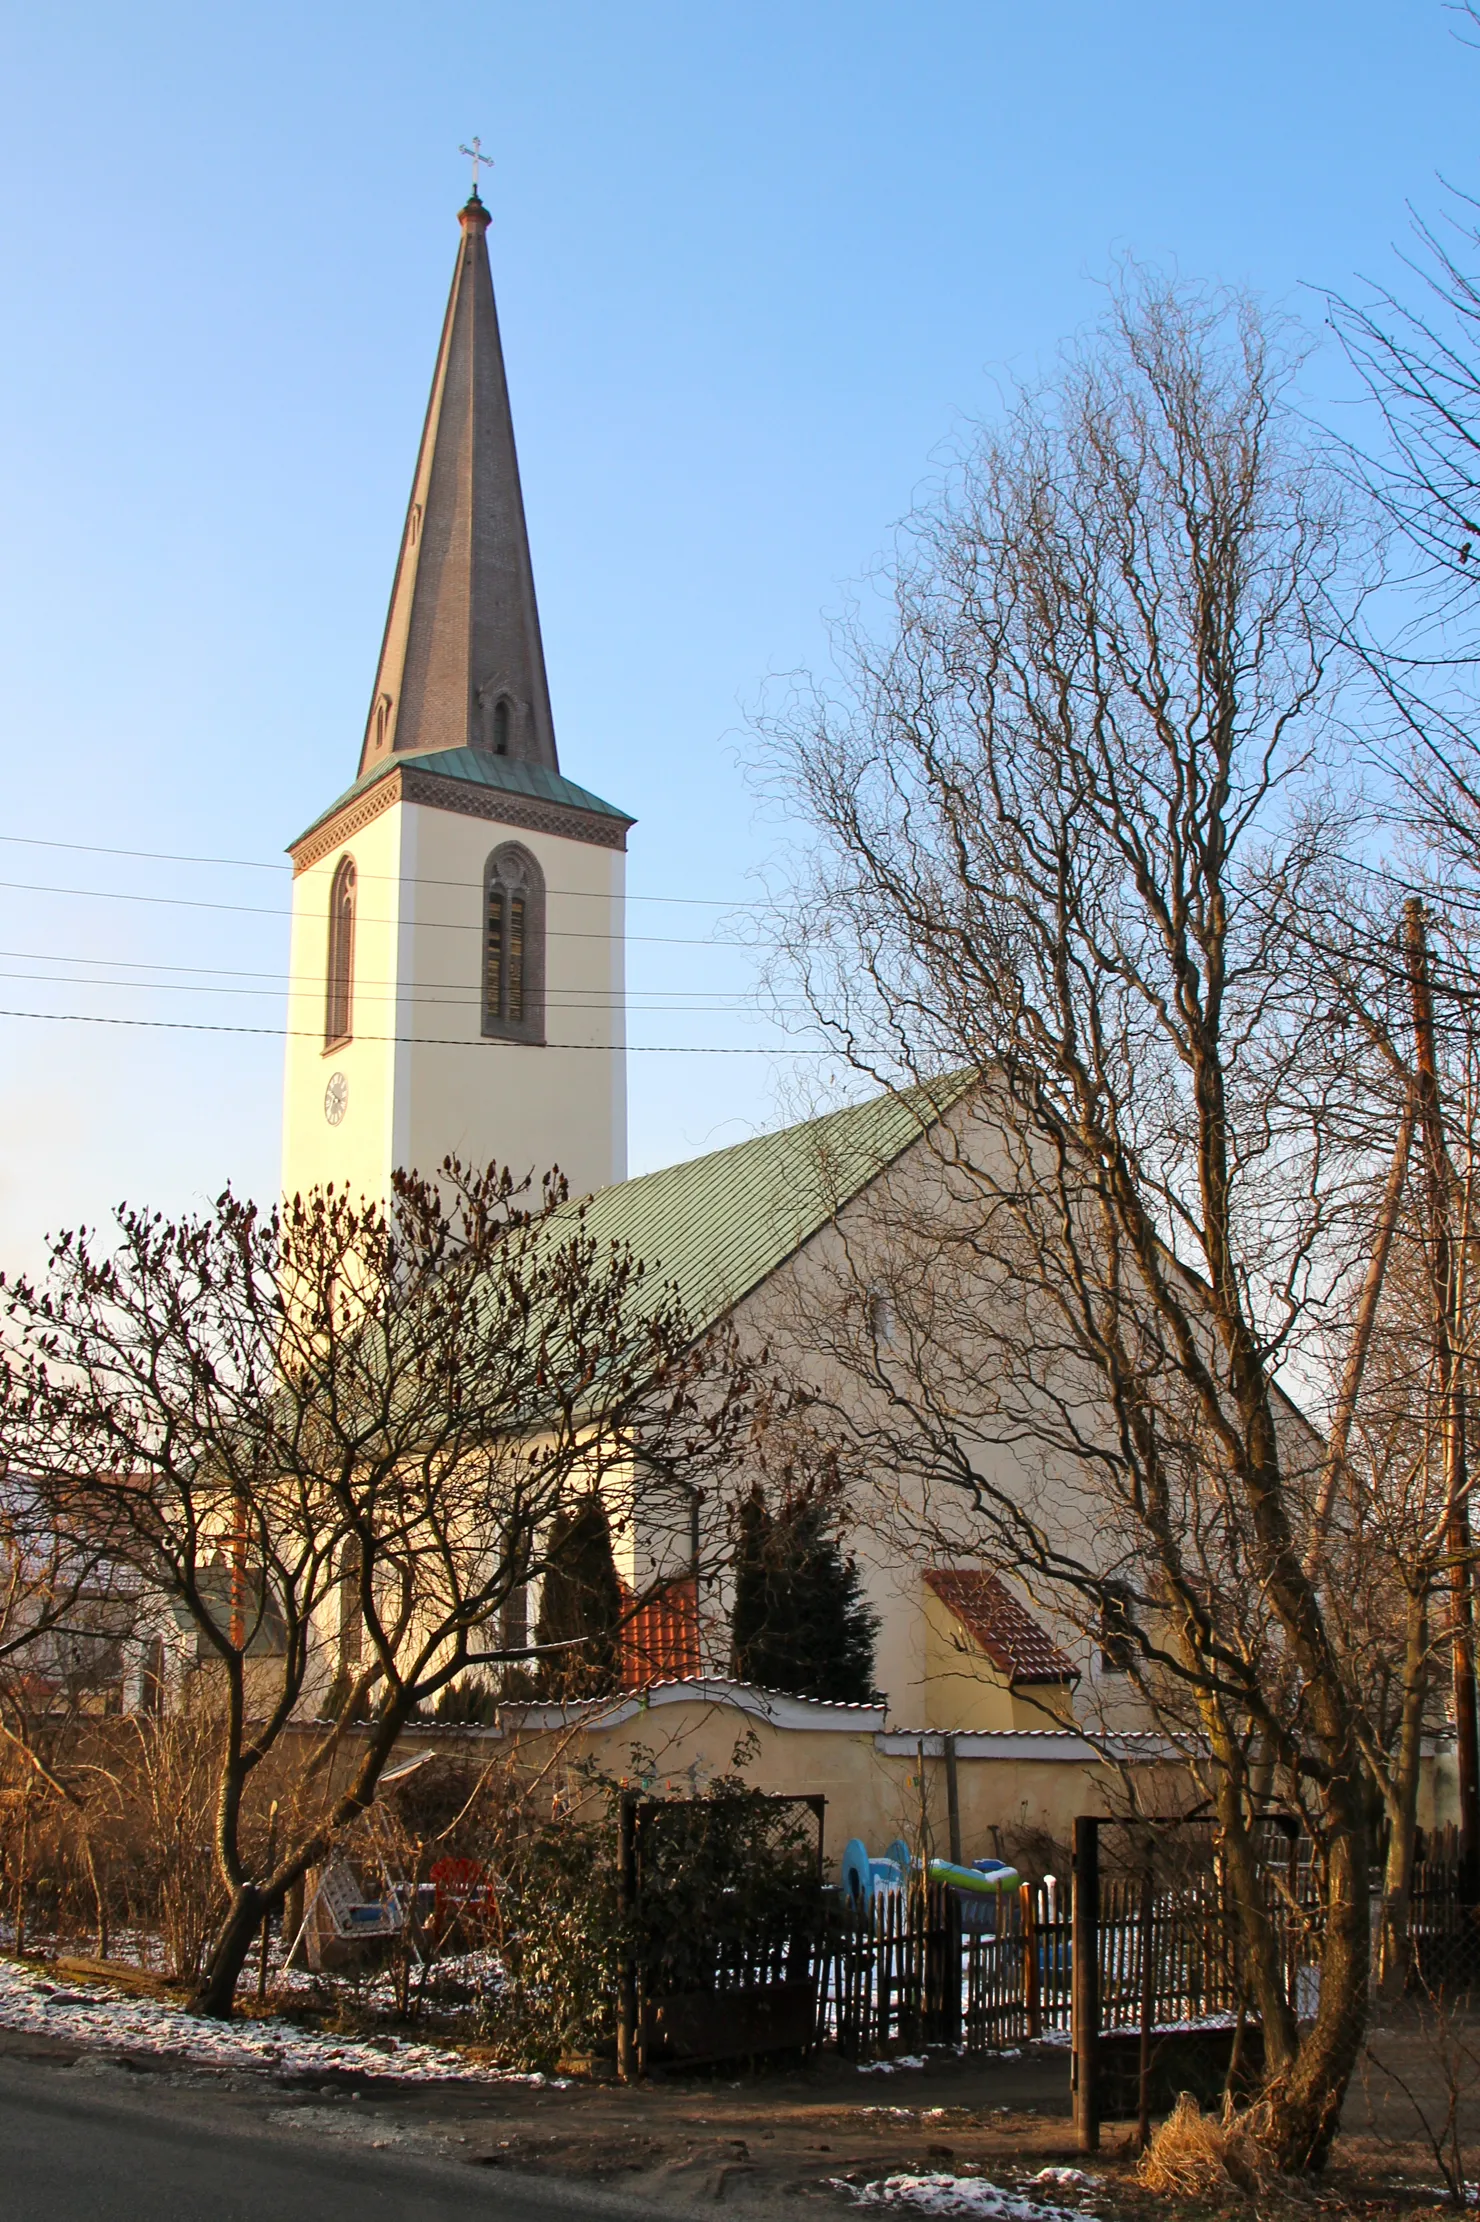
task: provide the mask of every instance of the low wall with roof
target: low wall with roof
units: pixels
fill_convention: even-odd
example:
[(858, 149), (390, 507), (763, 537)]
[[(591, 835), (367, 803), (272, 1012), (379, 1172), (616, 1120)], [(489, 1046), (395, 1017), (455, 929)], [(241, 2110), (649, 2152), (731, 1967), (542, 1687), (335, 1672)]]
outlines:
[(1077, 1813), (1125, 1810), (1126, 1768), (1135, 1773), (1142, 1808), (1188, 1803), (1186, 1772), (1158, 1736), (1118, 1736), (1106, 1757), (1073, 1732), (1026, 1729), (945, 1734), (889, 1728), (883, 1706), (816, 1703), (724, 1681), (695, 1679), (662, 1683), (609, 1705), (529, 1706), (506, 1709), (503, 1732), (537, 1756), (562, 1748), (568, 1761), (582, 1760), (630, 1786), (661, 1795), (699, 1793), (718, 1777), (738, 1773), (747, 1785), (770, 1793), (822, 1793), (827, 1801), (826, 1839), (832, 1865), (849, 1837), (860, 1836), (873, 1851), (900, 1835), (915, 1844), (924, 1829), (934, 1853), (949, 1853), (949, 1744), (953, 1742), (961, 1847), (966, 1858), (992, 1855), (1000, 1843), (1031, 1834), (1067, 1846)]

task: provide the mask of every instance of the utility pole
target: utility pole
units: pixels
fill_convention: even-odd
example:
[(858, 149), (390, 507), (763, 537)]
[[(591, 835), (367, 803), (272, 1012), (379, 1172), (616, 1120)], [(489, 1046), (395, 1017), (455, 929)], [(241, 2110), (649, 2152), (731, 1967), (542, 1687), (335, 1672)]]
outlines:
[(1446, 1145), (1438, 1077), (1425, 916), (1421, 901), (1412, 897), (1404, 905), (1403, 937), (1413, 1016), (1419, 1119), (1424, 1141), (1430, 1225), (1430, 1266), (1435, 1310), (1435, 1357), (1441, 1412), (1446, 1512), (1446, 1552), (1449, 1562), (1451, 1656), (1459, 1797), (1462, 1902), (1472, 1907), (1480, 1902), (1480, 1722), (1477, 1718), (1475, 1633), (1472, 1588), (1472, 1538), (1468, 1499), (1465, 1391), (1462, 1370), (1455, 1353), (1455, 1331), (1459, 1324), (1461, 1275), (1450, 1223), (1456, 1182)]

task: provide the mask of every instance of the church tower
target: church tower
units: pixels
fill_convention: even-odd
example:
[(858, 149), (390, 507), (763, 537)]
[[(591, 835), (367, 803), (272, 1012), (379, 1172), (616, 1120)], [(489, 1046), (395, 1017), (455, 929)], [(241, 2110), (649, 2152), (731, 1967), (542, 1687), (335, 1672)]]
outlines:
[(630, 818), (560, 774), (487, 245), (488, 213), (476, 190), (460, 214), (461, 238), (355, 783), (291, 845), (294, 886), (282, 1184), (288, 1196), (328, 1182), (379, 1198), (397, 1167), (430, 1173), (450, 1151), (477, 1165), (495, 1159), (521, 1176), (559, 1166), (578, 1195), (625, 1178), (624, 858)]

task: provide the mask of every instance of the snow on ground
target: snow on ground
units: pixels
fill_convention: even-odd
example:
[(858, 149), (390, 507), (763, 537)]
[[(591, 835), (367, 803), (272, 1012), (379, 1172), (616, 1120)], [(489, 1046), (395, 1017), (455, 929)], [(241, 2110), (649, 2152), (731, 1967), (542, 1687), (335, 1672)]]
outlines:
[(984, 2218), (984, 2222), (1090, 2222), (1084, 2211), (1055, 2207), (1007, 2190), (985, 2179), (932, 2172), (925, 2174), (898, 2174), (857, 2187), (842, 2179), (832, 2179), (835, 2188), (849, 2192), (857, 2205), (883, 2207), (932, 2216)]
[(127, 1995), (104, 1984), (76, 1984), (53, 1979), (40, 1967), (0, 1958), (0, 2027), (47, 2035), (82, 2044), (173, 2055), (209, 2066), (269, 2070), (282, 2076), (333, 2071), (439, 2080), (457, 2079), (563, 2087), (561, 2080), (503, 2070), (472, 2062), (457, 2050), (386, 2036), (372, 2041), (315, 2034), (277, 2017), (220, 2023), (203, 2020), (163, 2000)]

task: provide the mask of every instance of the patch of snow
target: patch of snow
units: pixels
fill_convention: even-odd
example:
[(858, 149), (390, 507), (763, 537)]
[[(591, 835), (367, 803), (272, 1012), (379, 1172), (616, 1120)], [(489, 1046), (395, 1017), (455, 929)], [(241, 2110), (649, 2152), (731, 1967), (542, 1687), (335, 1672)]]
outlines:
[(857, 2073), (891, 2073), (901, 2070), (917, 2070), (926, 2068), (929, 2064), (925, 2055), (904, 2055), (896, 2058), (860, 2064)]
[[(1237, 2015), (1230, 2011), (1221, 2011), (1209, 2015), (1176, 2021), (1158, 2022), (1153, 2025), (1152, 2036), (1159, 2038), (1231, 2029), (1236, 2026)], [(1140, 2027), (1139, 2019), (1127, 2013), (1114, 2020), (1106, 2020), (1101, 2034), (1136, 2034)], [(1051, 2037), (1046, 2032), (1043, 2042), (1057, 2041), (1070, 2042), (1070, 2033), (1066, 2030)]]
[(1051, 2165), (1040, 2169), (1027, 2180), (1037, 2183), (1051, 2183), (1062, 2186), (1096, 2183), (1102, 2179), (1073, 2166)]
[(985, 2222), (1086, 2222), (1082, 2212), (1048, 2205), (1004, 2189), (987, 2179), (933, 2172), (925, 2174), (900, 2173), (859, 2187), (837, 2178), (830, 2180), (833, 2187), (848, 2192), (856, 2205), (901, 2209), (927, 2215), (985, 2218)]
[(519, 2073), (475, 2063), (453, 2049), (389, 2036), (373, 2040), (333, 2037), (306, 2031), (279, 2017), (219, 2023), (199, 2018), (166, 2001), (124, 1994), (104, 1984), (84, 1985), (52, 1981), (25, 1963), (0, 1959), (0, 2026), (94, 2046), (170, 2055), (197, 2065), (268, 2071), (281, 2075), (335, 2072), (398, 2076), (430, 2081), (459, 2080), (565, 2088), (566, 2079)]

